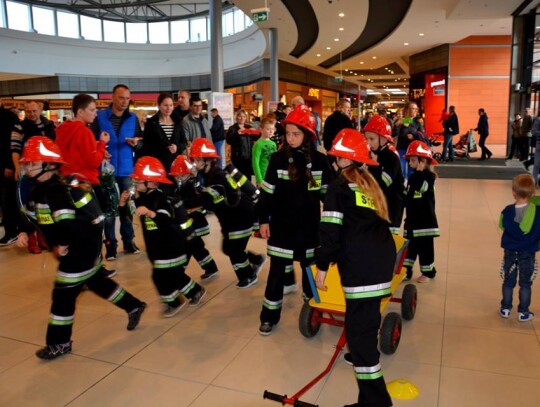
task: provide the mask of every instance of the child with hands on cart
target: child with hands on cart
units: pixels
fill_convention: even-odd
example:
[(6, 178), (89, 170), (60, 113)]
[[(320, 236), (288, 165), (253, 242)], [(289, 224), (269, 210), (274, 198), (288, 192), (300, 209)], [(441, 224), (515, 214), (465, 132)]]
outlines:
[[(175, 316), (188, 302), (191, 307), (199, 306), (206, 293), (206, 289), (193, 281), (185, 272), (185, 267), (187, 263), (185, 231), (191, 226), (191, 220), (186, 216), (179, 223), (166, 194), (159, 189), (159, 184), (173, 184), (168, 178), (162, 163), (155, 157), (145, 156), (136, 161), (131, 177), (135, 184), (136, 195), (135, 202), (135, 214), (140, 217), (147, 254), (152, 266), (152, 279), (162, 301), (165, 306), (162, 313), (163, 317), (168, 318)], [(121, 215), (130, 210), (128, 203), (131, 192), (125, 191), (120, 195), (119, 208)], [(183, 208), (176, 208), (177, 212)]]
[[(19, 185), (19, 191), (21, 210), (33, 224), (39, 228), (59, 262), (52, 294), (52, 301), (46, 338), (46, 346), (35, 353), (37, 357), (47, 360), (54, 359), (72, 351), (71, 340), (76, 301), (84, 286), (98, 295), (124, 310), (128, 315), (127, 330), (134, 330), (138, 324), (146, 305), (112, 280), (99, 271), (102, 265), (101, 255), (103, 240), (104, 215), (88, 180), (80, 179), (73, 175), (66, 178), (60, 176), (58, 170), (65, 162), (57, 145), (46, 136), (34, 136), (26, 143), (21, 160), (25, 174)], [(18, 237), (18, 246), (25, 247), (28, 243), (28, 234), (23, 230)], [(21, 189), (26, 187), (25, 182), (31, 183), (28, 195), (23, 199)]]
[(406, 280), (411, 280), (413, 272), (413, 267), (418, 255), (421, 275), (416, 281), (420, 283), (426, 283), (435, 278), (436, 272), (434, 261), (434, 238), (440, 235), (435, 209), (435, 181), (437, 176), (432, 167), (438, 163), (432, 156), (432, 152), (425, 143), (415, 140), (409, 146), (405, 155), (410, 167), (413, 171), (407, 182), (405, 200), (406, 216), (404, 224), (404, 237), (409, 240), (408, 250), (404, 263), (406, 270)]
[(377, 182), (367, 168), (379, 164), (370, 157), (370, 149), (364, 137), (355, 129), (345, 129), (337, 134), (332, 149), (327, 153), (336, 157), (340, 173), (337, 179), (330, 184), (325, 198), (320, 227), (320, 245), (315, 251), (317, 265), (316, 284), (318, 289), (326, 291), (325, 280), (330, 263), (337, 263), (346, 304), (345, 319), (345, 332), (359, 389), (358, 403), (353, 406), (374, 406), (381, 407), (392, 406), (392, 402), (387, 390), (381, 368), (377, 346), (379, 328), (381, 321), (380, 307), (382, 298), (391, 296), (391, 285), (396, 254), (396, 248), (389, 226), (389, 216), (385, 197)]

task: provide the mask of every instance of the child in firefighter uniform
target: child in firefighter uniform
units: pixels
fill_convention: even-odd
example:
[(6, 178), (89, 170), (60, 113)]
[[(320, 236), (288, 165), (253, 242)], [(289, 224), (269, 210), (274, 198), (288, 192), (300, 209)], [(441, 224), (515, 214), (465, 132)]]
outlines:
[(265, 261), (265, 257), (246, 250), (248, 241), (252, 233), (254, 220), (253, 207), (253, 202), (258, 196), (258, 192), (247, 178), (235, 169), (229, 172), (219, 168), (218, 161), (220, 157), (217, 153), (215, 147), (208, 139), (200, 138), (194, 140), (190, 150), (190, 156), (202, 181), (204, 193), (190, 199), (184, 200), (186, 208), (202, 207), (214, 212), (220, 224), (223, 238), (222, 247), (223, 252), (228, 256), (238, 279), (237, 288), (242, 289), (250, 287), (258, 282), (257, 275)]
[[(49, 247), (57, 256), (59, 263), (54, 285), (49, 323), (46, 338), (46, 346), (35, 353), (40, 359), (53, 359), (70, 352), (72, 348), (71, 339), (76, 300), (84, 286), (128, 313), (128, 330), (133, 330), (138, 324), (146, 305), (102, 273), (98, 272), (102, 264), (101, 254), (104, 217), (90, 184), (72, 177), (63, 180), (58, 174), (58, 168), (64, 163), (57, 145), (49, 138), (42, 136), (35, 136), (29, 140), (25, 147), (21, 161), (25, 170), (25, 178), (30, 180), (32, 186), (26, 202), (21, 202), (21, 210), (43, 233)], [(28, 235), (23, 230), (18, 237), (18, 246), (25, 247), (28, 243)]]
[(299, 261), (302, 269), (302, 285), (304, 297), (311, 298), (312, 294), (305, 269), (314, 262), (314, 251), (318, 244), (318, 230), (320, 218), (320, 206), (328, 185), (333, 177), (333, 172), (325, 155), (313, 149), (313, 143), (316, 139), (316, 119), (305, 105), (299, 105), (281, 122), (285, 126), (286, 134), (283, 146), (271, 156), (269, 165), (262, 185), (260, 198), (256, 208), (260, 226), (260, 236), (268, 240), (267, 253), (272, 258), (260, 318), (259, 334), (268, 336), (280, 319), (284, 293), (296, 290), (293, 265), (293, 261)]
[[(165, 305), (162, 315), (167, 318), (175, 316), (188, 301), (191, 307), (199, 306), (207, 291), (185, 274), (185, 266), (187, 262), (185, 237), (190, 232), (184, 233), (190, 226), (192, 221), (185, 215), (182, 223), (178, 224), (177, 217), (166, 196), (159, 188), (159, 183), (173, 184), (168, 178), (165, 169), (159, 160), (154, 157), (145, 156), (140, 158), (136, 163), (131, 177), (134, 181), (137, 195), (135, 202), (135, 214), (140, 217), (147, 254), (152, 266), (152, 279), (162, 301)], [(130, 191), (124, 191), (121, 195), (119, 204), (121, 214), (130, 209), (128, 204)], [(175, 210), (179, 211), (184, 209), (180, 207)], [(187, 300), (180, 297), (181, 293)]]
[(374, 156), (379, 165), (369, 167), (370, 172), (378, 182), (386, 197), (390, 220), (390, 229), (393, 235), (399, 234), (403, 216), (404, 206), (403, 202), (404, 198), (404, 180), (399, 156), (393, 145), (392, 130), (387, 118), (380, 116), (373, 116), (362, 130), (362, 131)]
[(357, 130), (347, 129), (338, 133), (333, 146), (328, 154), (337, 157), (337, 164), (341, 171), (337, 179), (329, 185), (324, 204), (320, 227), (320, 245), (316, 250), (317, 267), (316, 284), (319, 289), (326, 290), (324, 282), (330, 263), (336, 262), (338, 267), (346, 303), (345, 324), (345, 332), (359, 389), (358, 403), (352, 406), (365, 406), (382, 407), (393, 406), (386, 387), (379, 359), (380, 354), (377, 348), (379, 326), (381, 322), (380, 304), (382, 298), (391, 296), (391, 285), (396, 254), (396, 249), (389, 227), (389, 215), (384, 195), (377, 182), (366, 167), (378, 165), (370, 156), (370, 150), (366, 141)]
[[(188, 211), (188, 215), (192, 220), (194, 233), (191, 239), (187, 241), (188, 263), (191, 256), (195, 257), (200, 266), (205, 272), (200, 276), (203, 281), (208, 280), (218, 275), (218, 271), (217, 266), (212, 256), (206, 248), (202, 237), (209, 234), (209, 225), (204, 214), (200, 208), (194, 208)], [(173, 208), (183, 205), (183, 199), (194, 199), (202, 193), (202, 189), (199, 182), (195, 177), (196, 171), (193, 164), (182, 154), (176, 157), (171, 166), (170, 175), (175, 178), (177, 185), (177, 189), (173, 190), (170, 197)]]
[(409, 241), (408, 249), (404, 264), (406, 271), (406, 279), (412, 278), (414, 264), (418, 255), (421, 274), (417, 281), (423, 284), (430, 281), (436, 276), (436, 269), (434, 263), (434, 238), (440, 235), (435, 209), (435, 181), (437, 177), (432, 168), (438, 162), (432, 158), (432, 152), (426, 144), (420, 141), (413, 141), (408, 147), (405, 157), (408, 161), (410, 167), (414, 170), (407, 183), (405, 200), (406, 216), (404, 224), (404, 235)]

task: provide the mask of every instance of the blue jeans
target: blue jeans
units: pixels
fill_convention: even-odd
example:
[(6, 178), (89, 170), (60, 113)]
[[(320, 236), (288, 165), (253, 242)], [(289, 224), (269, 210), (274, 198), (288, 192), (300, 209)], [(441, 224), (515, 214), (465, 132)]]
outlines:
[(535, 253), (511, 251), (505, 249), (503, 261), (501, 265), (501, 273), (504, 277), (504, 281), (502, 287), (502, 294), (501, 309), (512, 309), (513, 290), (517, 282), (519, 272), (519, 297), (518, 312), (528, 312), (531, 299), (531, 291), (532, 281), (536, 276), (537, 265), (535, 259)]
[(224, 145), (225, 140), (220, 140), (222, 141), (218, 141), (214, 142), (214, 147), (215, 145), (218, 155), (220, 155), (220, 159), (218, 161), (219, 165), (220, 163), (220, 168), (225, 168), (226, 164), (225, 150)]
[(443, 146), (442, 159), (444, 160), (449, 159), (453, 160), (454, 158), (453, 136), (453, 134), (449, 133), (444, 133), (444, 139)]
[[(120, 216), (120, 233), (124, 247), (131, 244), (134, 238), (132, 215), (130, 214), (124, 217)], [(105, 239), (107, 245), (116, 248), (118, 247), (118, 242), (115, 233), (116, 218), (105, 218)], [(133, 182), (130, 177), (116, 177), (116, 181), (120, 192), (120, 194), (124, 191), (129, 189)]]
[(405, 179), (408, 179), (410, 175), (411, 175), (413, 171), (412, 168), (410, 168), (408, 164), (408, 160), (404, 157), (406, 152), (406, 150), (398, 150), (398, 152), (400, 159), (402, 174)]

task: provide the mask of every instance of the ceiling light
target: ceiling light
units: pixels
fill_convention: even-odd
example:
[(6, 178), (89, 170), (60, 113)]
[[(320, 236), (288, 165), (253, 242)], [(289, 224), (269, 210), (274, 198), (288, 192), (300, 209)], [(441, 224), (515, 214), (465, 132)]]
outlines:
[(360, 64), (364, 64), (364, 61), (360, 61)]
[(373, 56), (372, 59), (377, 59), (377, 57), (375, 56)]
[(341, 27), (340, 26), (339, 31), (344, 31), (344, 29), (345, 28)]
[(346, 69), (344, 69), (345, 72), (349, 72), (348, 71), (347, 67)]
[(406, 42), (405, 41), (404, 46), (408, 46), (409, 44), (410, 43)]
[(334, 38), (335, 43), (336, 42), (339, 42), (339, 38)]
[(331, 50), (331, 47), (326, 47), (327, 50)]
[(423, 33), (419, 33), (419, 36), (423, 37), (425, 34)]
[(320, 57), (321, 57), (321, 54), (318, 54), (315, 56)]
[(346, 15), (345, 14), (341, 12), (342, 13), (340, 13), (337, 15), (342, 18)]

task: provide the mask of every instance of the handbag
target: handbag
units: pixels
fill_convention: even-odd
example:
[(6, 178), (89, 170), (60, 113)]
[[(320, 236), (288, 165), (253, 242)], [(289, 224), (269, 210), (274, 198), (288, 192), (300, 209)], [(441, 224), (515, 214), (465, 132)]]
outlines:
[(467, 142), (469, 152), (476, 152), (477, 150), (477, 146), (475, 138), (474, 133), (473, 131), (469, 131), (468, 138), (468, 144)]

